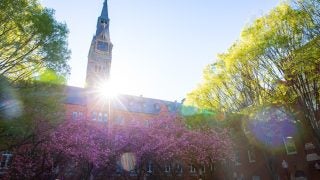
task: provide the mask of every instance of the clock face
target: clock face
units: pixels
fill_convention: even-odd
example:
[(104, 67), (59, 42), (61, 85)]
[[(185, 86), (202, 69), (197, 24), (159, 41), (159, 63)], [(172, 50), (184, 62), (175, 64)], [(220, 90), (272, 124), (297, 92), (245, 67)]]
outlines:
[(101, 51), (108, 51), (108, 43), (107, 42), (99, 41), (97, 43), (97, 49)]

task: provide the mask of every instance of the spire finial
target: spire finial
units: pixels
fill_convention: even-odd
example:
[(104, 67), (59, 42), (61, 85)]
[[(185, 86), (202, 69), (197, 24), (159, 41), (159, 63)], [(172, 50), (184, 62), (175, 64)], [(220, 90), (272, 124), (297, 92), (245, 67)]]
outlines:
[(108, 7), (107, 0), (104, 0), (103, 7), (101, 14), (101, 16), (99, 17), (103, 18), (107, 20), (109, 19), (108, 14)]

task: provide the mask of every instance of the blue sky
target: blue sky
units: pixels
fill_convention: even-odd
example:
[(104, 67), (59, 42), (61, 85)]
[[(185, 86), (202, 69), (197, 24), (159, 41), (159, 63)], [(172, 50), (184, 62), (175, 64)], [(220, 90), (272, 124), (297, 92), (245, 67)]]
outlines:
[[(134, 95), (174, 101), (182, 99), (201, 82), (203, 69), (206, 65), (215, 61), (217, 54), (226, 51), (239, 36), (243, 27), (267, 12), (278, 4), (278, 0), (176, 0), (108, 0), (111, 40), (114, 45), (111, 73), (111, 77), (116, 84), (119, 93)], [(72, 70), (68, 81), (68, 85), (83, 87), (85, 80), (88, 50), (95, 31), (96, 21), (102, 10), (103, 0), (41, 0), (43, 5), (56, 10), (56, 18), (67, 24), (70, 31), (69, 38), (69, 47), (72, 52), (70, 63)]]

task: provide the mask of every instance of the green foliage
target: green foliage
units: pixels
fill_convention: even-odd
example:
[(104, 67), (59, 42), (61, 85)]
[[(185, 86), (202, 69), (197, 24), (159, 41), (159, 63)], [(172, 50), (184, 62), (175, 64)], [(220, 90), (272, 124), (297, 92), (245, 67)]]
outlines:
[(0, 4), (0, 75), (6, 76), (8, 78), (12, 81), (29, 79), (42, 73), (43, 70), (48, 69), (54, 71), (60, 75), (67, 75), (69, 72), (69, 66), (66, 64), (70, 53), (67, 47), (67, 42), (66, 40), (68, 31), (66, 25), (58, 22), (53, 18), (54, 10), (43, 8), (37, 0), (2, 0)]
[(62, 106), (64, 97), (62, 93), (63, 87), (59, 85), (40, 82), (34, 82), (32, 86), (16, 89), (9, 86), (8, 83), (2, 83), (1, 89), (7, 89), (13, 92), (10, 96), (6, 96), (8, 91), (3, 91), (0, 93), (2, 98), (0, 100), (3, 105), (0, 112), (1, 115), (0, 120), (0, 151), (5, 149), (11, 149), (25, 143), (29, 143), (37, 138), (44, 139), (49, 132), (53, 128), (63, 120), (64, 120), (64, 106)]
[(186, 102), (200, 108), (209, 109), (213, 111), (236, 112), (246, 115), (250, 115), (252, 108), (274, 105), (279, 105), (289, 108), (299, 103), (303, 107), (298, 110), (306, 115), (306, 119), (315, 127), (316, 120), (320, 118), (320, 99), (319, 95), (320, 75), (319, 63), (320, 59), (320, 53), (319, 48), (320, 42), (319, 38), (320, 32), (320, 2), (317, 0), (303, 0), (299, 1), (295, 1), (291, 4), (283, 3), (274, 8), (267, 14), (255, 20), (253, 23), (246, 26), (241, 33), (241, 37), (224, 53), (220, 54), (216, 62), (210, 65), (204, 70), (203, 77), (203, 82), (187, 96)]
[(61, 84), (65, 84), (65, 77), (69, 72), (69, 67), (67, 63), (70, 53), (67, 46), (67, 37), (68, 31), (66, 25), (55, 20), (53, 10), (42, 7), (37, 0), (2, 0), (0, 4), (0, 75), (1, 79), (0, 102), (0, 151), (3, 149), (11, 149), (20, 145), (38, 142), (45, 138), (45, 134), (60, 121), (63, 120), (63, 96)]

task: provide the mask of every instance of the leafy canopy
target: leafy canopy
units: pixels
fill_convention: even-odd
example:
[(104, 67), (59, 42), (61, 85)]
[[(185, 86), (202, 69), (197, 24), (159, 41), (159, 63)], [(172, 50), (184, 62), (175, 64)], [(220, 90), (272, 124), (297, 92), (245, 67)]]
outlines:
[(69, 72), (69, 67), (67, 64), (70, 52), (67, 46), (67, 37), (68, 31), (65, 24), (58, 22), (54, 19), (54, 11), (51, 9), (43, 8), (37, 0), (2, 0), (0, 4), (0, 74), (9, 78), (13, 81), (20, 80), (26, 80), (41, 74), (44, 69), (49, 69), (54, 71), (61, 75), (67, 75)]

